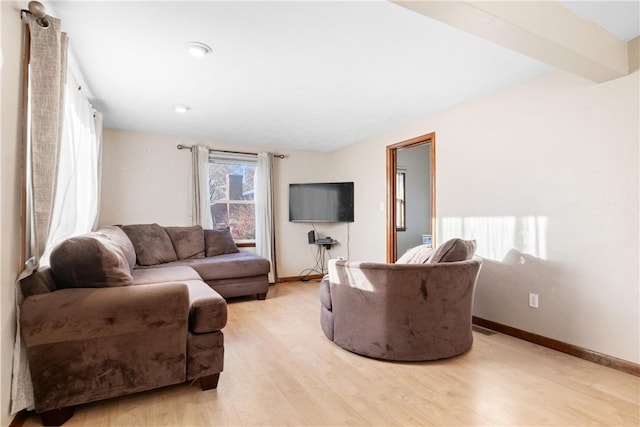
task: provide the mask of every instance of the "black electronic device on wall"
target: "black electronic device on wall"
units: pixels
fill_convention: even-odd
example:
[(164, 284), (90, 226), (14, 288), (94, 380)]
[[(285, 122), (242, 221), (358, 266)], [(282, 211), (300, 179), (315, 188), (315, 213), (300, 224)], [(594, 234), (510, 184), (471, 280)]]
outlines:
[(302, 183), (289, 185), (289, 221), (294, 222), (354, 222), (354, 182), (331, 182), (329, 183)]
[(308, 235), (308, 243), (310, 244), (314, 244), (316, 241), (315, 232), (316, 231), (313, 230), (309, 231), (307, 235)]

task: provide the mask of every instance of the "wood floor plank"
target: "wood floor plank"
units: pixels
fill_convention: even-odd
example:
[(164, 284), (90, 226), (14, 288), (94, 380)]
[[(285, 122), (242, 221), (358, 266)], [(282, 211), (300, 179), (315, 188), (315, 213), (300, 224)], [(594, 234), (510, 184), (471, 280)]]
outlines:
[[(472, 350), (458, 357), (435, 362), (407, 363), (380, 361), (353, 354), (333, 344), (322, 333), (319, 322), (320, 310), (317, 282), (292, 282), (273, 285), (265, 302), (241, 297), (228, 303), (229, 320), (225, 330), (225, 366), (217, 389), (202, 392), (198, 384), (184, 384), (80, 406), (65, 427), (124, 426), (466, 426), (481, 425), (504, 426), (553, 426), (586, 425), (639, 426), (640, 422), (640, 378), (501, 334), (488, 335), (475, 332)], [(24, 427), (40, 425), (38, 417), (32, 415), (25, 421)]]

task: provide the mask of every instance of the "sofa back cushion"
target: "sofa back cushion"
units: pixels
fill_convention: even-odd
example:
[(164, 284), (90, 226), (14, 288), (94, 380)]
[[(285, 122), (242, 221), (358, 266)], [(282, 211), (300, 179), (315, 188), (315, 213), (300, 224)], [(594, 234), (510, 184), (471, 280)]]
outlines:
[(454, 238), (444, 243), (436, 249), (427, 262), (428, 263), (454, 262), (467, 260), (472, 258), (476, 249), (476, 240), (465, 240), (458, 238)]
[(187, 259), (204, 258), (205, 254), (205, 248), (204, 231), (200, 224), (188, 227), (182, 227), (178, 226), (170, 227), (164, 227), (172, 243), (178, 259)]
[(204, 230), (206, 252), (206, 256), (210, 257), (218, 255), (235, 253), (239, 252), (239, 250), (228, 230)]
[(135, 250), (138, 264), (143, 265), (154, 265), (169, 262), (177, 261), (177, 256), (170, 238), (164, 228), (158, 224), (148, 224), (123, 225), (122, 229), (127, 235), (131, 241)]
[(124, 252), (116, 241), (101, 233), (91, 233), (67, 239), (56, 246), (53, 250), (50, 257), (50, 268), (56, 283), (56, 288), (90, 288), (124, 286), (132, 284), (132, 279), (130, 265)]
[(96, 231), (96, 233), (110, 240), (118, 245), (126, 258), (131, 270), (132, 271), (136, 264), (136, 255), (134, 247), (131, 241), (121, 228), (117, 226), (106, 226)]

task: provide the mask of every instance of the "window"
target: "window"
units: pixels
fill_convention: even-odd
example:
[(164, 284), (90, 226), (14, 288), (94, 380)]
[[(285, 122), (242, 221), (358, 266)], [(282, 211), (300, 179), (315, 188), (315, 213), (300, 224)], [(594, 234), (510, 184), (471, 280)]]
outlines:
[(228, 228), (232, 236), (237, 243), (255, 243), (255, 215), (254, 192), (254, 179), (256, 168), (255, 155), (252, 159), (236, 158), (219, 158), (214, 156), (210, 160), (209, 171), (210, 205), (214, 228)]

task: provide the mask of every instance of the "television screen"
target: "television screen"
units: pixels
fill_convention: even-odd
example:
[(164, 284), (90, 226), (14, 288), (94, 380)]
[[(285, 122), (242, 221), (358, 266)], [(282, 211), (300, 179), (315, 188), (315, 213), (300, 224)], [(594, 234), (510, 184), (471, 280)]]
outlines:
[(289, 221), (294, 222), (354, 222), (354, 182), (339, 182), (337, 183), (313, 183), (289, 184)]

